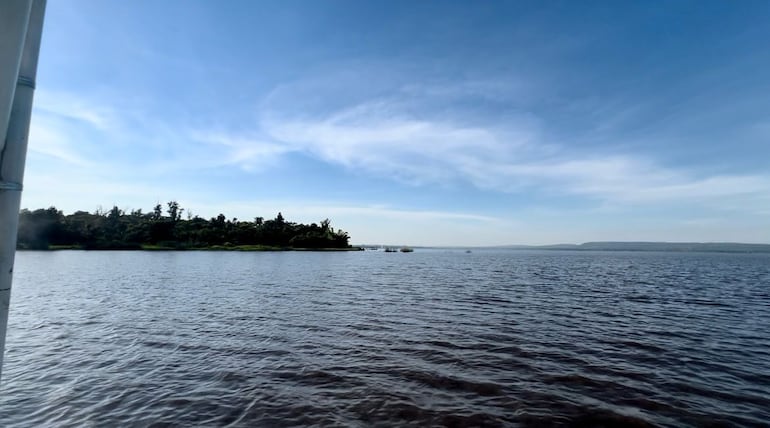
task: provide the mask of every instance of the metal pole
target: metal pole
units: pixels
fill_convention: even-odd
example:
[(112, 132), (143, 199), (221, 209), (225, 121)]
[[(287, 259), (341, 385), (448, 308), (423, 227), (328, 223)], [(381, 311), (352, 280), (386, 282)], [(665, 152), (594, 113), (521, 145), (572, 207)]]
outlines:
[[(38, 59), (46, 0), (28, 0), (31, 5), (29, 11), (20, 64), (18, 70), (12, 104), (3, 146), (0, 152), (0, 371), (2, 366), (7, 325), (17, 233), (20, 202), (29, 130)], [(3, 7), (9, 4), (21, 3), (20, 0), (2, 0)]]
[(14, 94), (15, 90), (28, 23), (32, 0), (9, 0), (0, 2), (0, 137), (0, 152), (3, 147)]

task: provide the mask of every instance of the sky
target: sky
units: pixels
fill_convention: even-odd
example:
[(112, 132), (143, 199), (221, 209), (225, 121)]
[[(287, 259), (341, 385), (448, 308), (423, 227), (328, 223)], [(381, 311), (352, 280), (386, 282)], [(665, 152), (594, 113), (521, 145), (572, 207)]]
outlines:
[(54, 206), (67, 213), (112, 208), (150, 210), (155, 204), (175, 200), (191, 214), (209, 218), (221, 213), (240, 220), (275, 217), (279, 210), (288, 221), (317, 222), (327, 217), (359, 244), (484, 246), (489, 245), (578, 243), (589, 241), (677, 241), (770, 243), (770, 3), (749, 1), (533, 1), (346, 1), (48, 0), (21, 206), (32, 209)]

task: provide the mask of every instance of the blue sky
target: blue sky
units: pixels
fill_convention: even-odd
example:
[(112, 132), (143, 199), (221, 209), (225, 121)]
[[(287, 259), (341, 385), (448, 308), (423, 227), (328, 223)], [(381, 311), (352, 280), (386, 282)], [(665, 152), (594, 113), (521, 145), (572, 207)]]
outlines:
[(426, 245), (480, 245), (572, 243), (596, 240), (641, 240), (770, 242), (770, 3), (745, 1), (594, 2), (324, 1), (50, 1), (47, 8), (22, 205), (33, 209), (53, 205), (67, 212), (102, 208), (149, 209), (156, 203), (175, 199), (194, 214), (209, 218), (220, 213), (241, 219), (272, 218), (280, 210), (288, 220), (307, 222), (330, 218), (333, 225), (350, 232), (354, 243)]

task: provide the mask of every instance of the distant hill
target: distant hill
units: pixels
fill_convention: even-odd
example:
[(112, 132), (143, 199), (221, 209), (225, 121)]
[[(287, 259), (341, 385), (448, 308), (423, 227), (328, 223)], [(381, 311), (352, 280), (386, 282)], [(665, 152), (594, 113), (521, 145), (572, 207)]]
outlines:
[(522, 249), (558, 250), (611, 251), (656, 251), (679, 252), (718, 252), (741, 253), (770, 253), (770, 244), (721, 243), (672, 242), (610, 242), (589, 242), (581, 244), (563, 244), (539, 246), (526, 246), (522, 245), (506, 246), (501, 248)]

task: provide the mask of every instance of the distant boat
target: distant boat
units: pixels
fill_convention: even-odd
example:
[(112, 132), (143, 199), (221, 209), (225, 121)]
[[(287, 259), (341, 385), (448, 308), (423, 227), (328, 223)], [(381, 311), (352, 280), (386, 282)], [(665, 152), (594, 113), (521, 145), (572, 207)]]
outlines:
[(386, 247), (384, 251), (387, 252), (397, 252), (397, 250), (393, 248), (389, 247)]
[(411, 248), (407, 247), (403, 247), (399, 250), (404, 253), (412, 252), (415, 251)]

